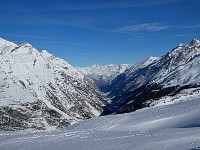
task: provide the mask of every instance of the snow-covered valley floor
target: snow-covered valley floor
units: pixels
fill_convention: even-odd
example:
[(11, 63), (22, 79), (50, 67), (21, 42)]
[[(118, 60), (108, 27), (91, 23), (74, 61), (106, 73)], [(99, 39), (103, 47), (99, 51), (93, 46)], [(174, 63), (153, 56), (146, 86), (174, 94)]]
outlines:
[(196, 150), (200, 148), (200, 98), (193, 98), (192, 100), (180, 102), (174, 104), (151, 108), (142, 109), (132, 113), (119, 115), (114, 115), (90, 119), (61, 130), (40, 132), (27, 131), (13, 132), (0, 132), (0, 150), (162, 150)]

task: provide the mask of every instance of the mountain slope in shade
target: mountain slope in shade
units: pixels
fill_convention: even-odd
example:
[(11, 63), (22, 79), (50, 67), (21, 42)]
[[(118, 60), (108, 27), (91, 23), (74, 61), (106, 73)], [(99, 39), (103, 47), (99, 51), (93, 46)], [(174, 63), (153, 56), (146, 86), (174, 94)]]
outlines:
[[(152, 64), (157, 62), (160, 58), (158, 57), (149, 57), (149, 58), (138, 64), (130, 67), (122, 73), (112, 80), (111, 84), (108, 86), (109, 92), (108, 97), (110, 97), (111, 101), (104, 109), (104, 112), (101, 114), (104, 115), (112, 113), (110, 112), (115, 112), (117, 108), (119, 108), (125, 101), (124, 97), (127, 95), (126, 91), (131, 91), (138, 88), (139, 87), (144, 83), (140, 82), (145, 79), (142, 77), (141, 77), (137, 79), (138, 76), (140, 76), (140, 70), (147, 67)], [(132, 88), (131, 90), (128, 88)], [(134, 73), (137, 72), (139, 73)], [(132, 86), (133, 85), (135, 86)]]
[[(127, 89), (130, 87), (127, 87), (127, 83), (131, 84), (132, 80), (138, 76), (140, 76), (140, 71), (142, 69), (147, 67), (152, 64), (156, 62), (161, 58), (158, 57), (149, 57), (148, 59), (142, 62), (137, 65), (131, 67), (126, 70), (114, 79), (111, 84), (109, 88), (110, 88), (111, 92), (116, 88), (121, 89), (122, 86), (122, 89), (125, 85)], [(141, 79), (142, 81), (141, 77), (140, 80), (136, 80), (136, 83), (134, 83), (134, 87), (135, 89), (139, 87), (140, 86), (142, 86), (140, 85), (145, 83), (141, 83)], [(139, 73), (135, 74), (135, 72), (137, 72), (138, 71)]]
[(97, 116), (102, 112), (102, 108), (104, 105), (104, 100), (102, 95), (91, 79), (90, 79), (77, 69), (73, 67), (65, 61), (52, 55), (45, 50), (40, 52), (31, 45), (26, 43), (19, 45), (9, 42), (3, 39), (0, 39), (0, 111), (0, 117), (2, 117), (4, 121), (1, 125), (1, 130), (8, 130), (8, 128), (12, 130), (33, 128), (34, 129), (47, 129), (61, 127), (69, 125), (85, 119)]
[(2, 150), (19, 150), (23, 149), (36, 150), (56, 150), (54, 149), (64, 150), (68, 149), (73, 150), (141, 150), (191, 150), (198, 150), (200, 147), (200, 106), (199, 95), (192, 97), (185, 97), (182, 102), (170, 105), (153, 108), (148, 108), (125, 114), (104, 116), (95, 118), (81, 122), (64, 129), (51, 132), (11, 132), (12, 133), (4, 132), (0, 132), (0, 145)]
[(77, 68), (81, 71), (86, 75), (92, 79), (93, 79), (96, 84), (99, 88), (101, 90), (105, 92), (109, 91), (108, 87), (112, 80), (117, 76), (122, 73), (128, 68), (132, 66), (133, 65), (127, 64), (122, 64), (116, 65), (112, 64), (103, 66), (99, 65), (96, 64), (91, 67)]
[(199, 73), (200, 69), (199, 65), (200, 59), (200, 41), (195, 39), (191, 43), (187, 45), (181, 44), (165, 55), (161, 58), (154, 61), (146, 66), (127, 69), (124, 73), (120, 75), (112, 82), (111, 87), (111, 94), (114, 98), (113, 97), (113, 102), (115, 107), (113, 111), (117, 111), (117, 113), (121, 113), (134, 111), (141, 108), (151, 105), (150, 103), (158, 100), (165, 96), (171, 96), (171, 99), (184, 89), (197, 88), (199, 87)]

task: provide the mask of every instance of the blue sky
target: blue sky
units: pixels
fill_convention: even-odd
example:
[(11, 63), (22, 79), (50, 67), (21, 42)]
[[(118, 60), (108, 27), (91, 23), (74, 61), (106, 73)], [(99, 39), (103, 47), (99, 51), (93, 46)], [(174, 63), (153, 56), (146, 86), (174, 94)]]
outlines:
[(66, 60), (74, 66), (90, 66), (93, 64), (113, 64), (128, 63), (133, 64), (141, 61), (145, 59), (149, 56), (162, 56), (180, 43), (189, 43), (193, 38), (200, 39), (200, 0), (14, 0), (0, 0), (0, 35), (1, 37), (19, 44), (23, 42), (30, 43), (39, 50), (46, 49), (51, 53)]

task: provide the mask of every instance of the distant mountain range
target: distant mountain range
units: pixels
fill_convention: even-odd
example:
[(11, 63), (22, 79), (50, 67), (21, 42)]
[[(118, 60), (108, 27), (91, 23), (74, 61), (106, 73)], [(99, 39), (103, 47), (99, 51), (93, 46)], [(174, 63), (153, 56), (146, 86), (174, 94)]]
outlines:
[(67, 126), (86, 119), (103, 115), (131, 112), (146, 107), (152, 107), (169, 104), (188, 99), (188, 97), (198, 97), (200, 92), (200, 40), (193, 39), (189, 45), (181, 44), (160, 58), (156, 57), (150, 57), (146, 60), (136, 65), (123, 64), (117, 65), (105, 65), (107, 66), (93, 65), (92, 67), (78, 68), (73, 67), (65, 61), (56, 57), (44, 50), (40, 52), (31, 45), (27, 43), (18, 45), (0, 38), (0, 116), (2, 119), (0, 126), (0, 130), (14, 130), (31, 129), (42, 130), (53, 129)]
[(116, 77), (122, 73), (128, 68), (132, 66), (133, 65), (127, 64), (121, 64), (117, 65), (113, 64), (103, 66), (101, 65), (96, 64), (91, 67), (77, 68), (94, 81), (99, 88), (100, 90), (104, 92), (109, 91), (109, 89), (107, 89), (109, 85), (115, 77)]

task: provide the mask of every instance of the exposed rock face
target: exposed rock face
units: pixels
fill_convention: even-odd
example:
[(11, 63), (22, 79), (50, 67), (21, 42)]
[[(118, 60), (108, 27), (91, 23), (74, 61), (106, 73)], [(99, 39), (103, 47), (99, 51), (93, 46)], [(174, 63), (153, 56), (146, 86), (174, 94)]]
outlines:
[(67, 62), (52, 55), (46, 51), (39, 52), (31, 45), (27, 43), (20, 45), (15, 44), (0, 38), (0, 118), (2, 118), (0, 126), (1, 130), (35, 129), (48, 129), (62, 127), (72, 124), (85, 119), (97, 116), (102, 112), (105, 102), (101, 92), (99, 91), (94, 82), (77, 69), (68, 64)]

